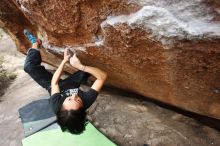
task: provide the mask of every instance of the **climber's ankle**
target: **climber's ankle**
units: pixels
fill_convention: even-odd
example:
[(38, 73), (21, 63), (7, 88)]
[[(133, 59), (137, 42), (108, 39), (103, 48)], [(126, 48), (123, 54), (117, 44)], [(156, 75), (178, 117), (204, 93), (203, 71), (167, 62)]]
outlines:
[(31, 48), (38, 49), (39, 44), (37, 43), (39, 42), (34, 42), (36, 43), (33, 43)]

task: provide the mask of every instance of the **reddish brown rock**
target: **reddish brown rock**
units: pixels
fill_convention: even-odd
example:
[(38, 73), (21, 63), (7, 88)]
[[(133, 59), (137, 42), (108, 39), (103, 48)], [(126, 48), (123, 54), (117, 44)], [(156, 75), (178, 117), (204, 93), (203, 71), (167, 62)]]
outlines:
[[(14, 39), (20, 52), (24, 53), (30, 45), (24, 37), (22, 33), (24, 28), (29, 28), (43, 39), (46, 50), (41, 51), (43, 61), (48, 63), (54, 66), (58, 66), (62, 56), (63, 48), (68, 47), (77, 52), (83, 63), (90, 65), (99, 67), (108, 72), (109, 79), (106, 84), (128, 90), (181, 108), (190, 111), (215, 118), (220, 119), (220, 21), (220, 6), (218, 0), (211, 0), (206, 2), (191, 0), (176, 0), (169, 2), (158, 0), (139, 1), (129, 0), (84, 0), (75, 0), (71, 1), (63, 0), (47, 0), (43, 1), (39, 0), (2, 0), (0, 3), (0, 24)], [(68, 66), (66, 70), (71, 73), (74, 69)]]

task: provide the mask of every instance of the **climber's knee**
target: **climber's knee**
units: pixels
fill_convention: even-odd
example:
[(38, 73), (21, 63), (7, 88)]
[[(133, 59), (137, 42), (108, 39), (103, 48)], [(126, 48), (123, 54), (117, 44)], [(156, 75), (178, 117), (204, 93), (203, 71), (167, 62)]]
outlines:
[(28, 61), (26, 61), (24, 65), (24, 71), (29, 74), (32, 72), (35, 72), (37, 68), (37, 66), (36, 66), (30, 62)]
[(32, 68), (31, 70), (31, 65), (27, 63), (25, 63), (24, 66), (24, 71), (28, 73), (31, 72)]

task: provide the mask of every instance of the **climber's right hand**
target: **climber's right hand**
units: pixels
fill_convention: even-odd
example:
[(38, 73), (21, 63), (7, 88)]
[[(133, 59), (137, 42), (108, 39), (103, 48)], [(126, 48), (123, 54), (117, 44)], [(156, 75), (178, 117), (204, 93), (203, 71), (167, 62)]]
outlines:
[(82, 67), (83, 66), (81, 62), (76, 55), (75, 53), (70, 59), (70, 64), (77, 69), (79, 69), (79, 71)]

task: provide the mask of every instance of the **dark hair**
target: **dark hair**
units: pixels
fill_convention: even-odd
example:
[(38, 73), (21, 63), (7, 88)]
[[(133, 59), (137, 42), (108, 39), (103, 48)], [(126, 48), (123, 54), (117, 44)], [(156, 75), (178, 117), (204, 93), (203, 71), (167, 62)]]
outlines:
[(83, 107), (77, 110), (62, 110), (60, 109), (57, 113), (57, 122), (60, 126), (63, 132), (68, 130), (70, 133), (74, 134), (78, 134), (82, 133), (85, 129), (86, 124), (86, 112), (84, 108)]

